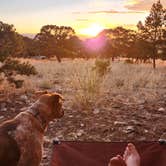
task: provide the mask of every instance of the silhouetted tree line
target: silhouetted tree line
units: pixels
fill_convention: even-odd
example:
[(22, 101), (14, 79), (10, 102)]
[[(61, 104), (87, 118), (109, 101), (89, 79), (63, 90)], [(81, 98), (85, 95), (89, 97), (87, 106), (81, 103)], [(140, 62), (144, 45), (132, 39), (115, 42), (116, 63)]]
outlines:
[(17, 33), (13, 25), (5, 24), (7, 23), (0, 22), (0, 62), (7, 58), (6, 57), (10, 56), (15, 57), (31, 57), (41, 55), (48, 57), (56, 56), (59, 62), (65, 57), (70, 58), (76, 58), (81, 57), (85, 58), (96, 57), (112, 58), (112, 60), (117, 57), (123, 57), (128, 58), (132, 60), (137, 63), (140, 62), (145, 62), (148, 60), (152, 60), (154, 69), (156, 66), (156, 59), (166, 60), (166, 9), (164, 9), (160, 1), (158, 1), (152, 5), (149, 16), (145, 20), (145, 24), (139, 21), (137, 26), (138, 30), (137, 31), (123, 28), (124, 27), (117, 27), (113, 29), (106, 29), (104, 30), (94, 38), (92, 38), (85, 40), (81, 40), (75, 33), (74, 29), (66, 26), (48, 25), (43, 26), (38, 34), (32, 39), (21, 35)]
[[(21, 80), (15, 79), (15, 75), (18, 74), (29, 75), (33, 74), (37, 74), (35, 67), (33, 67), (30, 63), (26, 62), (21, 63), (19, 60), (13, 59), (13, 57), (22, 57), (27, 49), (24, 40), (23, 36), (17, 33), (13, 25), (5, 24), (7, 23), (0, 22), (0, 74), (3, 73), (3, 74), (6, 78), (7, 81), (14, 84), (16, 88), (18, 88), (22, 87), (23, 81), (24, 80)], [(1, 78), (0, 82), (3, 81), (3, 78)]]
[(145, 21), (144, 25), (140, 20), (137, 25), (138, 31), (131, 30), (129, 29), (125, 29), (122, 27), (118, 27), (114, 29), (109, 29), (105, 30), (98, 35), (98, 38), (101, 38), (101, 35), (105, 37), (107, 43), (104, 48), (99, 51), (102, 56), (115, 58), (116, 57), (123, 57), (130, 58), (136, 62), (141, 61), (145, 62), (150, 59), (152, 59), (153, 63), (153, 68), (156, 68), (156, 59), (159, 59), (166, 60), (166, 8), (165, 10), (159, 0), (158, 2), (153, 4), (149, 15), (145, 20)]

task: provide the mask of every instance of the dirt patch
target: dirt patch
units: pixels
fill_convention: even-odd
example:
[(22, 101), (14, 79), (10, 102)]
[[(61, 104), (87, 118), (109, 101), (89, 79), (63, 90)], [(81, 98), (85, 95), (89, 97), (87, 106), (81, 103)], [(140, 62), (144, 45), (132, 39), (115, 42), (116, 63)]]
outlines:
[[(151, 141), (158, 140), (162, 134), (166, 132), (165, 124), (166, 120), (166, 95), (159, 95), (154, 99), (149, 101), (142, 99), (133, 102), (129, 96), (118, 95), (111, 96), (102, 99), (95, 107), (90, 110), (82, 110), (78, 108), (74, 108), (70, 103), (69, 99), (65, 101), (64, 105), (65, 115), (62, 119), (51, 122), (45, 135), (45, 139), (43, 159), (41, 165), (47, 166), (49, 162), (51, 154), (52, 142), (54, 139), (64, 141), (62, 140), (72, 141), (70, 140), (85, 141), (107, 141), (105, 142), (114, 141)], [(7, 97), (1, 94), (0, 105), (0, 122), (2, 122), (13, 117), (20, 112), (26, 110), (35, 100), (34, 95), (30, 93), (18, 94), (14, 93)]]

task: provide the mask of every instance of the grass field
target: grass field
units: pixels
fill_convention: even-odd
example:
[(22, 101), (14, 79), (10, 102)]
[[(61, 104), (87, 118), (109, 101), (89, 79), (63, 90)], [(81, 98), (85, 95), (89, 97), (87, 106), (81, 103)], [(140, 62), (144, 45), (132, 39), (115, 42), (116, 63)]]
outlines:
[(36, 67), (38, 74), (34, 76), (21, 76), (17, 75), (16, 78), (25, 80), (22, 89), (16, 89), (11, 85), (6, 82), (1, 82), (0, 87), (3, 91), (4, 95), (0, 96), (0, 106), (3, 110), (1, 116), (0, 122), (15, 116), (21, 111), (25, 110), (36, 100), (33, 96), (35, 91), (41, 90), (54, 91), (61, 93), (65, 99), (63, 106), (65, 113), (63, 119), (51, 121), (45, 137), (44, 153), (48, 158), (43, 159), (41, 165), (48, 165), (52, 151), (52, 140), (56, 139), (68, 141), (103, 141), (107, 142), (114, 141), (156, 141), (166, 132), (165, 128), (166, 114), (165, 110), (166, 106), (166, 65), (162, 62), (158, 62), (158, 66), (156, 70), (153, 69), (151, 64), (128, 64), (123, 61), (110, 62), (107, 72), (102, 76), (94, 69), (95, 63), (95, 59), (87, 60), (81, 59), (69, 60), (65, 59), (61, 64), (54, 60), (27, 60)]
[[(81, 106), (87, 106), (96, 103), (102, 97), (106, 98), (115, 94), (127, 94), (128, 98), (132, 98), (133, 102), (139, 100), (153, 100), (156, 96), (165, 92), (166, 88), (166, 75), (165, 71), (166, 67), (163, 62), (158, 62), (158, 68), (155, 70), (153, 70), (151, 64), (128, 64), (123, 61), (114, 62), (110, 63), (109, 69), (104, 76), (100, 76), (96, 71), (92, 70), (95, 64), (95, 59), (87, 60), (81, 59), (69, 60), (65, 59), (61, 64), (56, 61), (50, 60), (27, 60), (36, 67), (38, 74), (34, 76), (21, 76), (17, 75), (16, 78), (25, 80), (22, 90), (30, 91), (43, 90), (53, 91), (57, 91), (61, 93), (74, 104)], [(0, 86), (6, 87), (5, 89), (10, 91), (15, 90), (6, 83)]]

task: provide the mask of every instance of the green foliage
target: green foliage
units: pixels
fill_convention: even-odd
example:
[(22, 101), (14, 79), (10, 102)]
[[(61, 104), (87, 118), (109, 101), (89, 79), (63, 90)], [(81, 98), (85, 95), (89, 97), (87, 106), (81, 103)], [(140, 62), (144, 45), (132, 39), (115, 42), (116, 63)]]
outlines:
[(24, 75), (28, 75), (28, 76), (32, 74), (33, 75), (37, 74), (37, 72), (34, 66), (33, 66), (28, 62), (24, 62), (22, 63), (17, 60), (9, 59), (7, 59), (4, 64), (1, 68), (1, 70), (9, 72), (12, 71), (14, 71), (19, 74)]
[(21, 35), (19, 35), (19, 34), (15, 32), (15, 29), (13, 25), (11, 25), (4, 23), (0, 21), (0, 61), (2, 62), (4, 61), (6, 57), (13, 56), (17, 56), (21, 54), (22, 54), (24, 47), (23, 41)]
[(15, 60), (11, 58), (17, 56), (17, 57), (23, 54), (25, 45), (22, 36), (15, 32), (15, 29), (13, 25), (11, 25), (4, 23), (0, 21), (0, 62), (2, 62), (2, 64), (0, 68), (0, 73), (4, 73), (5, 77), (7, 78), (8, 82), (13, 83), (15, 84), (16, 88), (18, 88), (22, 87), (23, 81), (24, 80), (14, 80), (16, 79), (12, 76), (16, 74), (26, 75), (37, 74), (37, 72), (34, 66), (33, 67), (30, 63), (26, 62), (21, 63), (19, 60)]
[(13, 83), (14, 84), (16, 88), (21, 88), (23, 86), (24, 80), (14, 80), (16, 79), (11, 76), (10, 76), (8, 77), (7, 78), (7, 79), (9, 83)]
[(5, 60), (9, 55), (9, 54), (8, 50), (1, 50), (0, 53), (0, 62), (4, 62)]
[(126, 29), (122, 27), (117, 27), (113, 29), (107, 29), (102, 32), (99, 36), (101, 37), (102, 35), (105, 39), (106, 37), (106, 42), (104, 48), (102, 48), (102, 51), (101, 51), (104, 57), (111, 57), (113, 58), (123, 56), (127, 57), (132, 56), (133, 48), (132, 50), (135, 40), (136, 36), (136, 32), (132, 30)]
[(51, 89), (52, 87), (53, 86), (51, 81), (47, 81), (45, 80), (41, 82), (40, 81), (39, 87), (43, 89)]
[(39, 43), (36, 41), (28, 37), (22, 37), (24, 44), (24, 51), (22, 55), (23, 57), (30, 58), (34, 56), (36, 56), (40, 55), (40, 50)]
[(37, 74), (37, 72), (34, 66), (33, 66), (28, 62), (24, 62), (22, 63), (17, 60), (11, 59), (12, 58), (7, 58), (3, 63), (3, 64), (0, 68), (0, 72), (4, 73), (6, 78), (9, 83), (13, 83), (14, 84), (16, 88), (21, 88), (23, 84), (24, 80), (17, 80), (13, 77), (17, 74), (25, 75), (30, 76), (28, 75), (33, 75)]
[(46, 25), (42, 27), (40, 33), (38, 33), (35, 37), (35, 42), (36, 40), (39, 44), (40, 50), (40, 54), (43, 55), (50, 57), (54, 55), (56, 55), (59, 62), (61, 61), (60, 59), (63, 55), (61, 54), (62, 50), (66, 49), (66, 42), (68, 42), (74, 35), (75, 34), (74, 29), (73, 29), (70, 27), (62, 26), (50, 25)]
[(155, 61), (158, 57), (159, 59), (158, 50), (164, 48), (166, 38), (165, 34), (166, 22), (166, 9), (164, 9), (160, 1), (158, 1), (152, 5), (149, 16), (146, 18), (144, 26), (143, 24), (140, 20), (137, 25), (139, 31), (138, 35), (138, 39), (140, 40), (144, 40), (147, 43), (149, 43), (149, 53), (148, 53), (153, 60), (153, 68), (157, 67)]
[[(166, 58), (166, 49), (165, 45), (166, 41), (166, 9), (164, 9), (160, 1), (158, 1), (152, 5), (149, 16), (146, 19), (144, 25), (140, 20), (137, 26), (138, 27), (138, 31), (127, 29), (120, 26), (113, 29), (105, 29), (99, 34), (95, 37), (84, 41), (80, 39), (75, 34), (75, 30), (71, 27), (66, 26), (48, 25), (44, 25), (34, 39), (24, 37), (16, 32), (16, 30), (13, 25), (7, 24), (0, 21), (0, 62), (4, 62), (8, 57), (29, 57), (36, 56), (40, 55), (49, 57), (56, 56), (58, 61), (61, 62), (61, 58), (74, 58), (78, 57), (89, 58), (94, 58), (98, 57), (107, 58), (112, 58), (113, 61), (117, 57), (131, 58), (142, 62), (153, 58), (154, 66), (155, 68), (155, 60), (158, 58), (165, 60)], [(96, 62), (94, 69), (101, 75), (105, 75), (105, 70), (100, 63)], [(91, 47), (87, 46), (87, 40), (92, 41)]]
[(104, 76), (106, 73), (107, 72), (110, 70), (110, 61), (108, 60), (96, 59), (95, 64), (95, 66), (91, 69), (94, 70), (100, 75), (98, 76)]

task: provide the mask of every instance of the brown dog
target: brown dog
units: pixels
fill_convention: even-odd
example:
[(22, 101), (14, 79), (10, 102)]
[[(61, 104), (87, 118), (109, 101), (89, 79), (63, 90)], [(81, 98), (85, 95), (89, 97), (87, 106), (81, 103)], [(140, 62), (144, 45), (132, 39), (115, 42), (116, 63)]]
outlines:
[(5, 166), (39, 166), (42, 156), (42, 149), (44, 132), (47, 127), (49, 122), (54, 119), (57, 118), (61, 118), (64, 114), (63, 110), (61, 109), (62, 107), (62, 103), (63, 97), (60, 95), (56, 93), (50, 93), (42, 95), (39, 98), (27, 111), (19, 113), (14, 119), (5, 122), (1, 125), (0, 126), (0, 165)]

